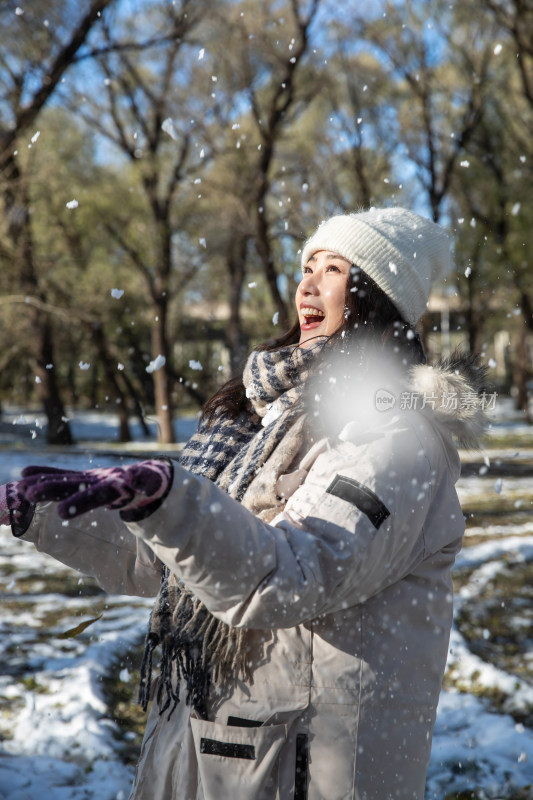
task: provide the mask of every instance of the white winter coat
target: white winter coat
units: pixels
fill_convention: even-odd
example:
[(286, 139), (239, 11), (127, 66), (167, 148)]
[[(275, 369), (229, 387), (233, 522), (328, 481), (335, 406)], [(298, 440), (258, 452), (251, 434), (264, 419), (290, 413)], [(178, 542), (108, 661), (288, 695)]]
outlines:
[(289, 499), (282, 514), (267, 525), (211, 483), (176, 466), (172, 489), (163, 506), (143, 522), (125, 525), (116, 512), (101, 510), (61, 525), (51, 504), (40, 505), (25, 538), (65, 563), (95, 577), (106, 591), (146, 596), (158, 594), (161, 561), (177, 573), (214, 615), (231, 625), (250, 628), (254, 680), (210, 696), (208, 721), (199, 720), (182, 702), (169, 719), (152, 706), (131, 798), (140, 800), (422, 800), (436, 710), (447, 653), (452, 616), (452, 585), (450, 572), (461, 544), (464, 522), (454, 486), (460, 471), (458, 453), (439, 414), (394, 410), (371, 423), (354, 420), (337, 439), (318, 442), (299, 465), (308, 477)]

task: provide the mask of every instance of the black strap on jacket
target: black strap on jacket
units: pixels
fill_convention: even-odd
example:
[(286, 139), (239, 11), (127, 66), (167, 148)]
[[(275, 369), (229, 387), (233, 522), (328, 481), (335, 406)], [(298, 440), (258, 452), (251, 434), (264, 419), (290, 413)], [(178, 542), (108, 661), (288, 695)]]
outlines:
[(298, 734), (296, 737), (296, 750), (295, 773), (295, 783), (294, 800), (307, 800), (308, 780), (308, 736), (305, 734)]

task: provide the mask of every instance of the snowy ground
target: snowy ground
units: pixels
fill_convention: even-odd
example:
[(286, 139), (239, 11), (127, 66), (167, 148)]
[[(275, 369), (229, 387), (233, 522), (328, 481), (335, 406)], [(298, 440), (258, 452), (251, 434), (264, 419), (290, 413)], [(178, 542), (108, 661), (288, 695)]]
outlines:
[[(124, 762), (129, 735), (119, 730), (106, 703), (104, 688), (106, 676), (117, 670), (124, 685), (134, 680), (127, 667), (121, 665), (121, 655), (136, 645), (146, 629), (150, 602), (100, 593), (92, 583), (12, 538), (7, 528), (0, 528), (0, 595), (2, 599), (0, 677), (0, 800), (127, 800), (134, 768)], [(525, 669), (509, 671), (476, 655), (456, 624), (452, 633), (446, 683), (439, 706), (427, 784), (426, 800), (441, 800), (468, 791), (473, 800), (525, 800), (533, 797), (533, 624), (528, 603), (523, 603), (523, 611), (510, 620), (521, 631)], [(533, 521), (529, 466), (533, 475), (533, 432), (519, 421), (500, 418), (492, 433), (496, 437), (507, 431), (513, 438), (512, 448), (491, 448), (489, 439), (486, 453), (464, 456), (472, 466), (458, 484), (462, 501), (477, 511), (469, 520), (465, 544), (457, 563), (456, 617), (485, 591), (500, 573), (533, 564)], [(45, 448), (39, 418), (13, 414), (11, 419), (4, 415), (0, 429), (0, 482), (17, 478), (23, 465), (31, 463), (61, 464), (67, 466), (105, 465), (155, 449), (153, 442), (137, 442), (128, 448), (97, 445), (95, 440), (113, 439), (115, 422), (108, 417), (85, 415), (72, 421), (79, 445), (69, 450)], [(97, 620), (75, 636), (63, 636), (82, 621)], [(180, 438), (187, 438), (195, 424), (191, 419), (179, 425)], [(526, 474), (506, 474), (506, 464), (520, 462)]]

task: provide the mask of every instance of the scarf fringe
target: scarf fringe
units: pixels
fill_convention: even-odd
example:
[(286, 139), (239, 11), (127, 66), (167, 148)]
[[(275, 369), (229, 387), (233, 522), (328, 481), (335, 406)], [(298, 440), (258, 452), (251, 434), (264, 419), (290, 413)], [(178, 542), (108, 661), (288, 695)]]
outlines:
[[(253, 684), (253, 678), (246, 643), (245, 630), (232, 627), (213, 616), (202, 603), (181, 584), (169, 588), (170, 571), (166, 570), (157, 611), (161, 628), (159, 632), (150, 629), (145, 641), (145, 649), (141, 665), (138, 701), (145, 711), (148, 707), (152, 686), (153, 656), (156, 646), (161, 645), (160, 673), (156, 698), (161, 714), (169, 710), (169, 720), (180, 700), (182, 685), (186, 692), (185, 703), (193, 707), (202, 720), (207, 718), (205, 704), (211, 685), (221, 685), (227, 681), (235, 682), (239, 677)], [(169, 594), (174, 592), (179, 594), (173, 612), (170, 616)], [(168, 613), (162, 614), (163, 608)]]
[[(284, 458), (290, 463), (300, 450), (302, 430), (297, 420), (302, 419), (302, 409), (299, 402), (307, 376), (322, 348), (322, 344), (313, 348), (303, 349), (292, 346), (273, 351), (255, 351), (249, 360), (243, 377), (255, 414), (242, 414), (236, 420), (222, 415), (207, 427), (201, 425), (182, 453), (180, 464), (193, 473), (207, 477), (256, 514), (280, 503), (274, 491), (277, 475), (264, 474), (269, 486), (264, 486), (259, 472), (284, 440)], [(181, 691), (185, 690), (185, 701), (205, 720), (207, 697), (212, 686), (223, 688), (241, 679), (253, 684), (252, 666), (246, 629), (229, 626), (214, 616), (167, 568), (163, 566), (160, 592), (151, 615), (141, 667), (139, 702), (146, 711), (152, 692), (152, 675), (154, 650), (161, 646), (160, 673), (156, 696), (161, 715), (167, 711), (169, 719), (180, 701)], [(279, 403), (279, 415), (263, 428), (259, 421), (274, 401)], [(244, 496), (249, 489), (250, 499)]]

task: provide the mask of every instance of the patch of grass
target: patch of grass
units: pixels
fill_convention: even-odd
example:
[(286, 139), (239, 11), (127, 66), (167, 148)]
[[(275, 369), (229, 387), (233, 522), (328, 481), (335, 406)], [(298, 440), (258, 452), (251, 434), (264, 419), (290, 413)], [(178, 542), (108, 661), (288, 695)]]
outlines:
[(61, 594), (67, 597), (89, 597), (105, 595), (105, 593), (93, 579), (85, 577), (81, 578), (77, 573), (53, 573), (48, 574), (28, 573), (16, 578), (17, 591), (24, 595), (35, 593), (35, 588), (37, 584), (39, 594)]
[(18, 570), (15, 564), (4, 563), (0, 569), (0, 579), (8, 578), (15, 573), (18, 573)]
[[(446, 689), (453, 688), (465, 694), (469, 694), (488, 701), (493, 710), (501, 712), (508, 698), (507, 694), (496, 687), (482, 685), (479, 681), (480, 673), (475, 671), (467, 678), (460, 678), (453, 666), (446, 671), (442, 686)], [(526, 725), (532, 723), (532, 715), (525, 712), (518, 712), (512, 716), (516, 721)]]
[[(446, 794), (444, 800), (488, 800), (486, 793), (480, 789), (476, 788), (471, 790), (465, 790), (458, 792), (454, 792)], [(533, 800), (533, 793), (532, 786), (528, 785), (509, 795), (498, 795), (498, 800)]]
[(24, 687), (26, 691), (31, 691), (43, 694), (49, 694), (49, 689), (48, 689), (40, 684), (33, 675), (28, 675), (21, 679), (21, 682)]
[(466, 518), (466, 528), (477, 527), (487, 527), (491, 525), (506, 525), (510, 527), (514, 525), (522, 525), (532, 520), (532, 514), (529, 506), (530, 500), (528, 497), (528, 505), (524, 509), (515, 507), (511, 512), (504, 510), (495, 510), (488, 506), (484, 509), (479, 509), (475, 511), (466, 508), (466, 504), (463, 504), (463, 512)]
[(521, 433), (501, 433), (490, 435), (483, 440), (483, 446), (488, 449), (515, 449), (518, 451), (528, 448), (533, 448), (533, 430), (531, 433), (527, 432)]
[[(484, 661), (494, 665), (517, 678), (517, 689), (520, 680), (533, 681), (533, 659), (529, 657), (533, 649), (533, 562), (520, 563), (507, 563), (484, 584), (478, 593), (463, 602), (457, 615), (457, 626), (467, 642), (470, 650)], [(484, 686), (480, 681), (481, 675), (475, 672), (466, 679), (459, 677), (452, 665), (445, 678), (445, 684), (487, 699), (495, 710), (502, 711), (509, 696), (497, 688)], [(513, 719), (533, 728), (533, 706), (519, 711), (511, 711)], [(453, 576), (456, 591), (469, 582), (472, 574), (470, 570), (462, 570)]]
[[(139, 756), (142, 739), (146, 723), (147, 714), (137, 702), (137, 697), (139, 682), (139, 669), (144, 649), (144, 636), (133, 649), (116, 655), (107, 674), (103, 680), (103, 687), (106, 703), (109, 709), (109, 716), (118, 726), (120, 732), (118, 737), (121, 743), (124, 760), (128, 764), (136, 762)], [(120, 675), (123, 669), (128, 669), (129, 678), (127, 682), (121, 680)]]
[[(5, 654), (15, 655), (23, 648), (29, 648), (39, 642), (51, 643), (58, 652), (71, 652), (76, 642), (91, 634), (86, 634), (82, 631), (75, 633), (78, 626), (85, 622), (91, 623), (103, 615), (106, 606), (101, 602), (90, 607), (83, 605), (65, 608), (59, 605), (55, 608), (44, 611), (35, 606), (33, 599), (18, 598), (4, 602), (4, 607), (12, 615), (12, 620), (6, 628), (6, 638), (8, 642), (4, 649)], [(10, 642), (7, 633), (7, 628), (12, 632), (24, 632), (24, 645), (18, 641)], [(28, 614), (32, 616), (35, 625), (30, 625), (26, 622), (19, 626), (16, 617)], [(71, 635), (65, 636), (66, 631), (72, 631)]]
[[(58, 631), (57, 629), (69, 628), (74, 628), (80, 623), (95, 620), (103, 615), (105, 611), (105, 604), (99, 603), (91, 606), (90, 609), (85, 606), (73, 607), (66, 609), (59, 608), (53, 611), (48, 611), (41, 616), (41, 623), (42, 627), (48, 629), (56, 629), (54, 633), (50, 632), (49, 636), (60, 638), (57, 634), (65, 632), (62, 630)], [(74, 639), (82, 634), (73, 635)]]
[(9, 726), (9, 721), (14, 718), (18, 710), (24, 708), (25, 702), (23, 697), (7, 697), (3, 695), (0, 695), (0, 742), (8, 740), (12, 738)]
[(525, 496), (522, 491), (516, 490), (507, 490), (504, 494), (500, 495), (490, 492), (471, 496), (462, 503), (463, 514), (467, 516), (472, 514), (477, 515), (484, 513), (488, 513), (493, 516), (498, 517), (505, 516), (507, 521), (510, 515), (514, 513), (519, 509), (525, 513), (525, 518), (530, 517), (533, 509), (533, 499), (529, 496)]
[(466, 790), (468, 791), (462, 791), (458, 793), (450, 793), (445, 796), (444, 800), (483, 800), (475, 791)]

